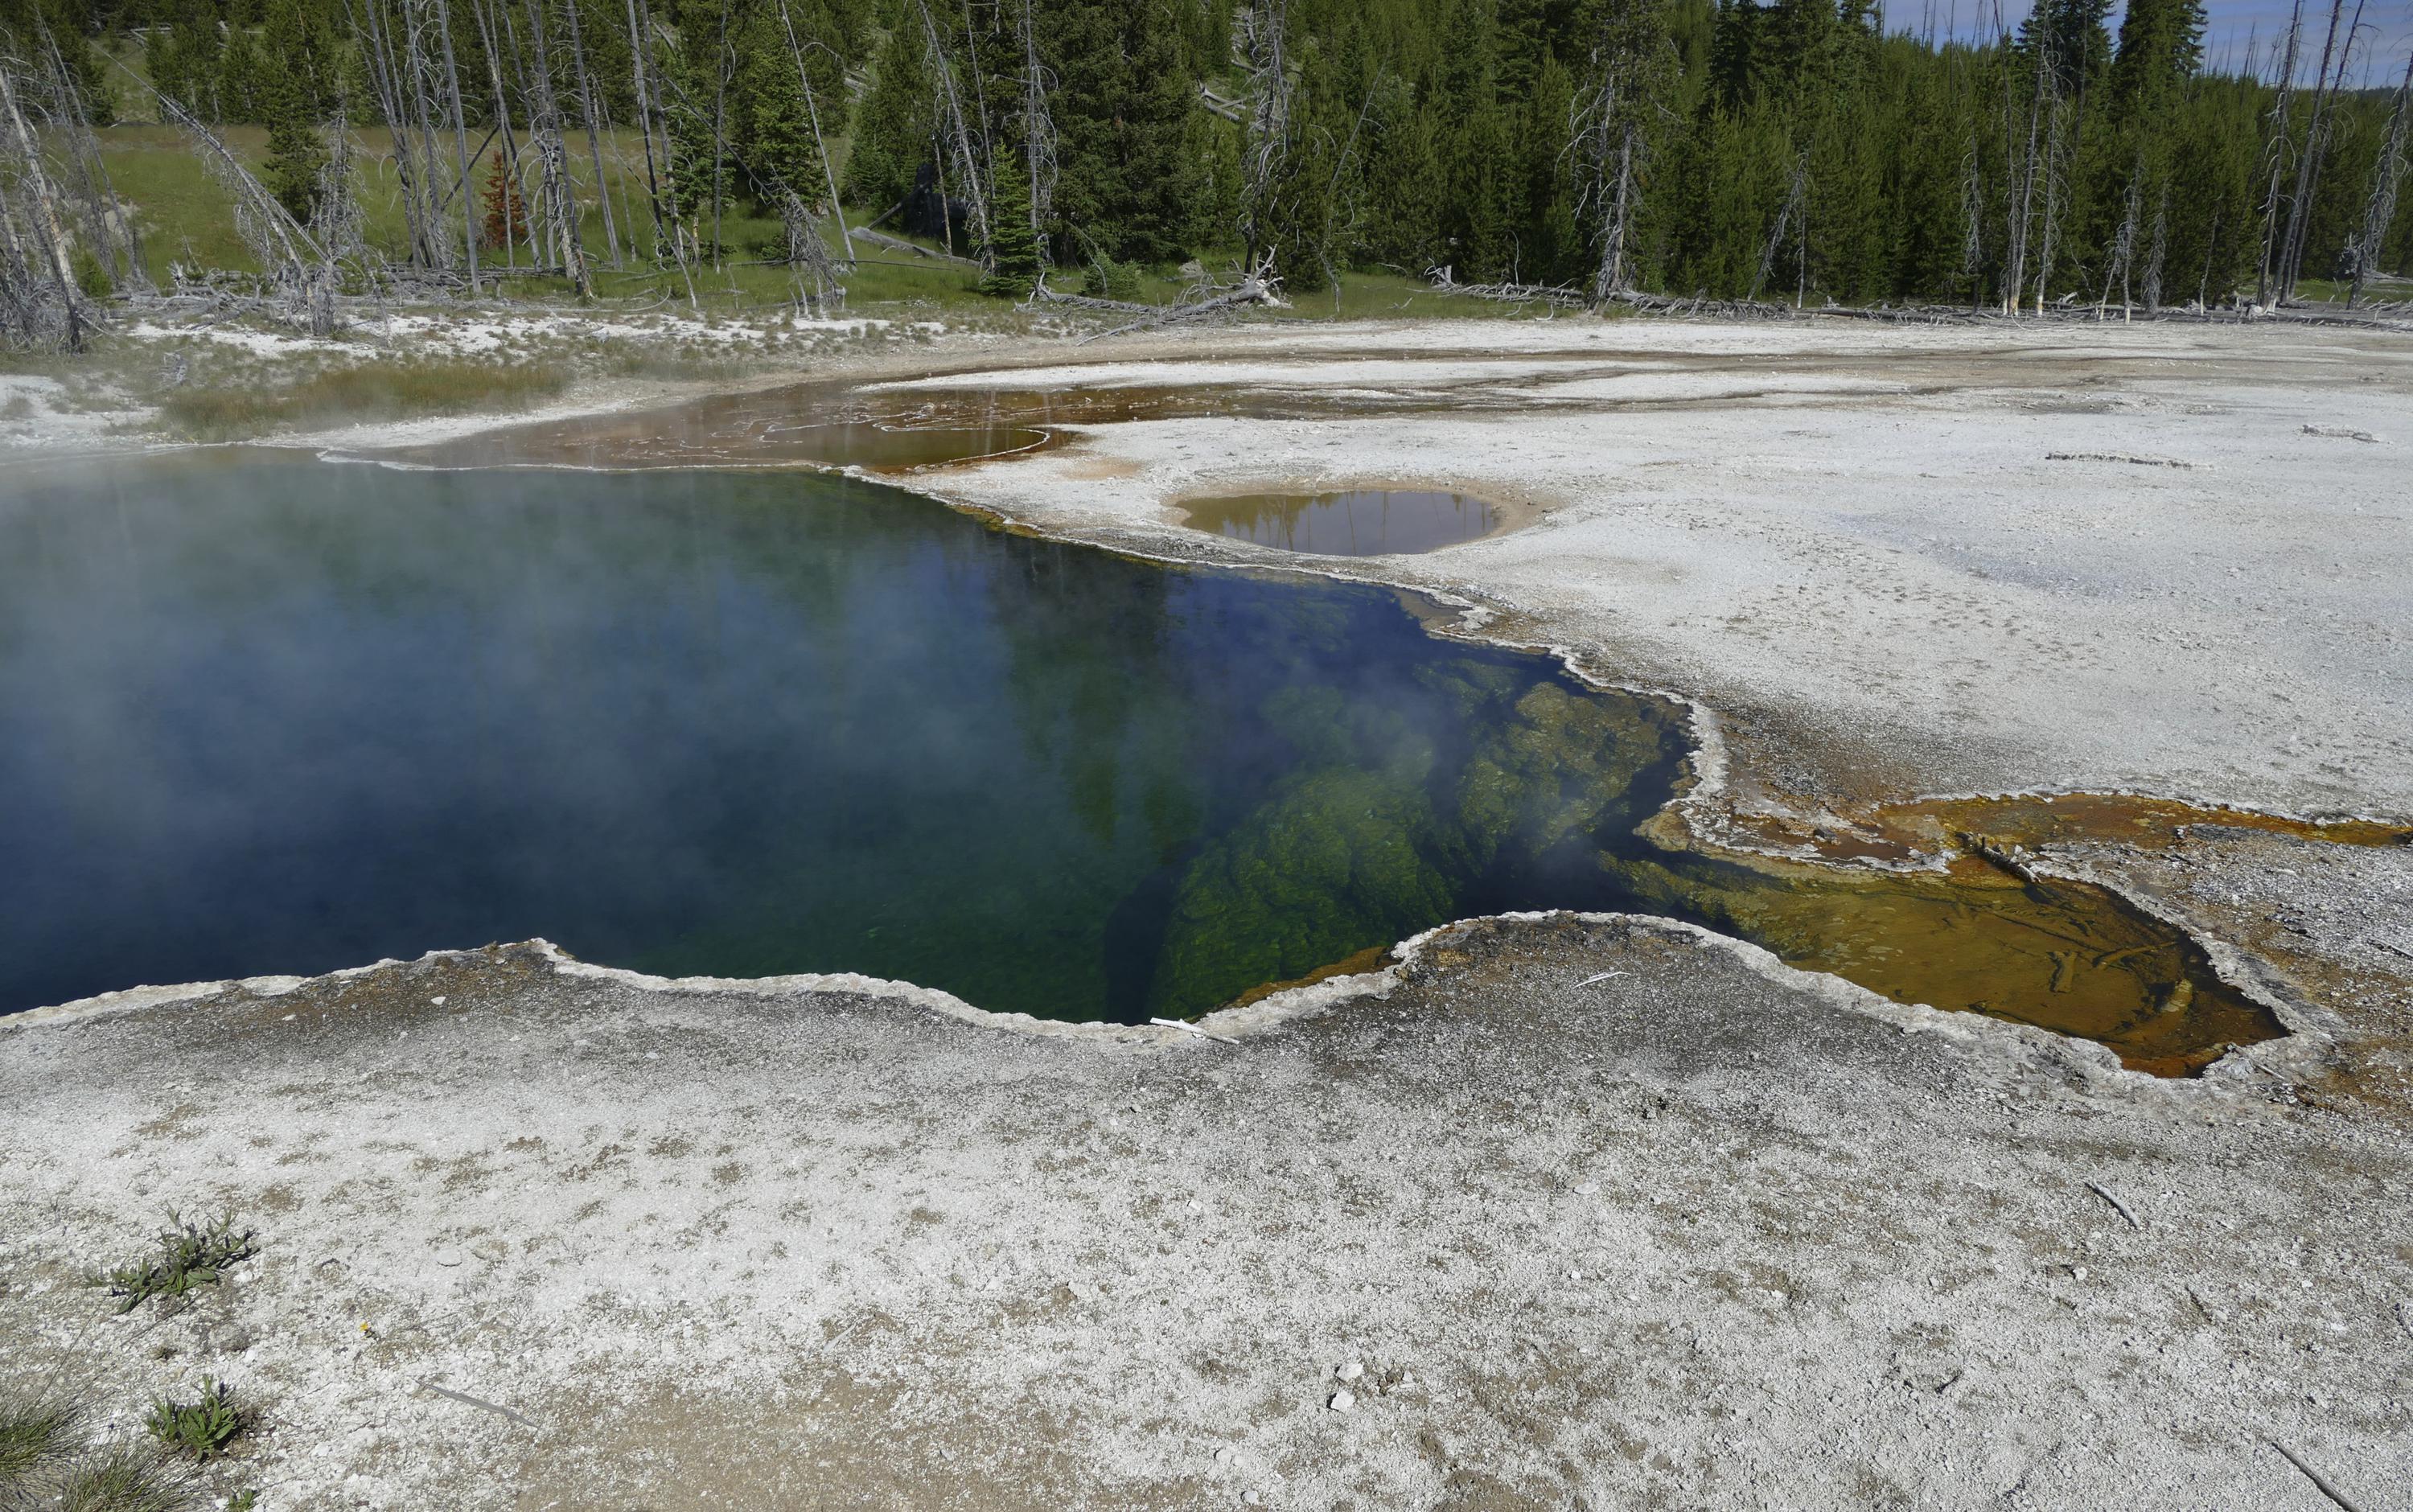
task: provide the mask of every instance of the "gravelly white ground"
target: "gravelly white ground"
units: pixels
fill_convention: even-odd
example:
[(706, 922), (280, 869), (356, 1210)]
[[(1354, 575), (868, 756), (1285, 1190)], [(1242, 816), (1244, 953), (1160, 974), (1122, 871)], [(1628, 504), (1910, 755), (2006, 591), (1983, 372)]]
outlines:
[[(2282, 1444), (2372, 1509), (2413, 1480), (2413, 849), (2350, 849), (2197, 825), (2170, 848), (2049, 847), (2040, 861), (2110, 881), (2199, 931), (2311, 1031), (2225, 1060), (2198, 1083), (2154, 1083), (2040, 1032), (1900, 1008), (1690, 930), (1621, 920), (1507, 922), (1440, 939), (1379, 999), (1323, 991), (1219, 1024), (1230, 1044), (1155, 1030), (1032, 1032), (913, 994), (833, 982), (663, 987), (509, 949), (0, 1025), (0, 1378), (78, 1384), (127, 1432), (147, 1395), (218, 1372), (259, 1410), (259, 1430), (214, 1487), (259, 1486), (263, 1507), (1715, 1507), (2331, 1508)], [(1165, 502), (1195, 488), (1431, 480), (1547, 506), (1532, 529), (1433, 556), (1337, 565), (1459, 592), (1602, 668), (1700, 698), (1736, 732), (1743, 797), (2121, 785), (2302, 809), (2413, 812), (2405, 345), (2270, 328), (2025, 333), (1564, 322), (1210, 334), (1113, 351), (1116, 383), (1161, 387), (1185, 354), (1224, 363), (1217, 380), (1431, 398), (1434, 412), (1103, 425), (1074, 446), (918, 481), (1073, 536), (1223, 560), (1275, 558), (1183, 530)], [(116, 1319), (82, 1280), (177, 1206), (229, 1208), (261, 1229), (262, 1253), (179, 1314)], [(2048, 461), (2049, 450), (2189, 463)]]
[[(519, 952), (438, 958), (300, 986), (0, 1029), (2, 1366), (36, 1377), (67, 1360), (128, 1420), (142, 1394), (217, 1372), (260, 1410), (265, 1430), (218, 1482), (264, 1487), (267, 1507), (1194, 1506), (1891, 1506), (2317, 1508), (2323, 1502), (2276, 1443), (2378, 1505), (2413, 1477), (2413, 1259), (2402, 1224), (2413, 1176), (2402, 1114), (2235, 1059), (2204, 1083), (2154, 1083), (2044, 1035), (1896, 1007), (1683, 928), (1611, 921), (1516, 923), (1443, 938), (1392, 991), (1215, 1043), (1148, 1030), (1034, 1037), (891, 999), (821, 990), (659, 989)], [(165, 1204), (230, 1208), (261, 1227), (262, 1253), (178, 1317), (112, 1319), (77, 1273), (126, 1249)], [(2376, 852), (2389, 919), (2413, 919), (2404, 861)], [(2245, 835), (2233, 867), (2298, 859), (2287, 842)]]
[(1821, 794), (2053, 788), (2132, 789), (2301, 812), (2413, 813), (2413, 338), (2281, 327), (1897, 328), (1851, 323), (1762, 327), (1571, 321), (1202, 334), (1130, 362), (1092, 347), (1104, 363), (955, 374), (916, 387), (1216, 384), (1431, 398), (1435, 410), (1299, 420), (1219, 418), (1135, 422), (1086, 428), (1077, 445), (930, 479), (946, 496), (1055, 529), (1231, 559), (1281, 561), (1282, 553), (1199, 541), (1174, 505), (1199, 493), (1376, 482), (1446, 484), (1551, 507), (1538, 526), (1425, 556), (1334, 565), (1461, 592), (1507, 611), (1527, 633), (1584, 648), (1609, 672), (1701, 698), (1739, 728), (1757, 777)]

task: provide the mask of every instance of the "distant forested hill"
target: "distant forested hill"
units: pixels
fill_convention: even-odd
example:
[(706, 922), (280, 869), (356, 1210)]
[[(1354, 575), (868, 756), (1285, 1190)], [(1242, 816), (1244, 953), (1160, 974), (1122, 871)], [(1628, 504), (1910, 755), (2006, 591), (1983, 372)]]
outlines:
[(162, 118), (152, 86), (203, 124), (267, 126), (261, 181), (301, 227), (327, 214), (335, 123), (348, 121), (400, 180), (400, 211), (365, 242), (392, 261), (440, 269), (464, 263), (482, 233), (555, 260), (593, 248), (683, 266), (737, 256), (729, 228), (741, 215), (821, 226), (836, 197), (851, 218), (942, 236), (983, 264), (993, 290), (1021, 292), (1039, 268), (1168, 267), (1194, 255), (1269, 260), (1295, 290), (1358, 267), (1490, 282), (1806, 302), (2168, 304), (2283, 296), (2302, 280), (2413, 271), (2413, 196), (2405, 195), (2406, 91), (2346, 89), (2368, 71), (2349, 6), (2316, 6), (2243, 77), (2203, 70), (2201, 0), (2133, 0), (2114, 33), (2108, 0), (2053, 0), (1985, 46), (1883, 34), (1861, 0), (0, 0), (10, 67), (33, 125)]

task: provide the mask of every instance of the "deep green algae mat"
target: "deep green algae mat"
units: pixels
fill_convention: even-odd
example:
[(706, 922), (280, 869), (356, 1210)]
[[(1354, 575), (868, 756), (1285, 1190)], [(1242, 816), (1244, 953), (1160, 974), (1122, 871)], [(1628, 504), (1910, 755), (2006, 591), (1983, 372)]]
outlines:
[(1661, 701), (1587, 690), (1548, 659), (1436, 640), (1384, 589), (1162, 566), (1006, 533), (895, 488), (822, 474), (411, 471), (236, 452), (24, 469), (0, 498), (0, 1012), (144, 984), (322, 970), (540, 934), (584, 958), (670, 976), (855, 971), (941, 987), (981, 1007), (1076, 1020), (1190, 1015), (1459, 916), (1523, 908), (1621, 906), (1634, 899), (1598, 860), (1670, 795), (1685, 748), (1680, 711)]

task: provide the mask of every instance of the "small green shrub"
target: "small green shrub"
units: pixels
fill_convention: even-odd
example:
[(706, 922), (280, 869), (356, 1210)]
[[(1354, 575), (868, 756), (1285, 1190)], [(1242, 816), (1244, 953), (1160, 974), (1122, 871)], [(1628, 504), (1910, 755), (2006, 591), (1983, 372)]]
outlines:
[(230, 1496), (226, 1503), (225, 1512), (256, 1512), (259, 1502), (259, 1492), (257, 1489), (246, 1489)]
[(1088, 267), (1085, 280), (1085, 291), (1089, 297), (1129, 301), (1138, 300), (1141, 287), (1141, 269), (1135, 264), (1118, 262), (1108, 259), (1100, 259)]
[(168, 1398), (156, 1399), (145, 1424), (150, 1433), (170, 1453), (202, 1463), (219, 1456), (241, 1429), (241, 1416), (232, 1403), (230, 1387), (205, 1376), (200, 1401), (180, 1402)]
[(63, 1478), (48, 1502), (40, 1504), (57, 1512), (186, 1512), (191, 1505), (189, 1478), (151, 1450), (136, 1443), (122, 1443), (95, 1451), (76, 1463)]
[(188, 1221), (172, 1211), (169, 1215), (170, 1227), (158, 1237), (156, 1253), (151, 1257), (108, 1270), (96, 1280), (122, 1300), (118, 1312), (128, 1313), (152, 1296), (181, 1297), (198, 1284), (217, 1282), (224, 1268), (255, 1254), (254, 1230), (236, 1231), (228, 1217), (206, 1222)]
[(72, 254), (72, 269), (79, 290), (91, 300), (105, 301), (114, 294), (113, 281), (108, 269), (89, 250), (78, 249)]

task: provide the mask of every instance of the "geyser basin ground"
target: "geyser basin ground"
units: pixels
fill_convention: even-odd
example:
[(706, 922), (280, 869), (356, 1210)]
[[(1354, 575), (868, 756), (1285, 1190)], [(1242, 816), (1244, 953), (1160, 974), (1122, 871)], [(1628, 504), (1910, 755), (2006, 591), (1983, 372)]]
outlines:
[[(2326, 843), (2178, 814), (2134, 844), (2117, 825), (1983, 827), (2138, 896), (2300, 993), (2315, 1030), (2253, 1045), (2185, 1081), (2111, 1074), (2095, 1047), (1976, 1018), (1897, 1009), (1736, 945), (1637, 924), (1505, 923), (1435, 941), (1390, 992), (1245, 1012), (1221, 1044), (1162, 1029), (964, 1023), (919, 999), (832, 983), (667, 991), (501, 950), (64, 1020), (0, 1019), (0, 1369), (88, 1382), (119, 1425), (214, 1372), (263, 1414), (244, 1475), (268, 1508), (881, 1505), (1065, 1508), (1617, 1506), (2332, 1508), (2273, 1439), (2368, 1508), (2413, 1480), (2403, 1304), (2413, 1293), (2413, 850)], [(1487, 491), (1519, 480), (1563, 501), (1532, 532), (1363, 570), (1499, 604), (1514, 632), (1700, 699), (1726, 720), (1731, 780), (1828, 797), (2123, 786), (2297, 810), (2408, 814), (2403, 429), (2413, 347), (2353, 334), (2208, 326), (1897, 328), (1564, 321), (1242, 329), (1150, 344), (1135, 378), (1189, 375), (1203, 352), (1353, 385), (1364, 352), (1596, 350), (1687, 368), (1608, 415), (1503, 383), (1440, 423), (1109, 429), (941, 484), (1041, 526), (1140, 550), (1221, 549), (1162, 503), (1209, 488), (1339, 486), (1408, 467)], [(263, 1253), (172, 1319), (115, 1318), (83, 1275), (126, 1257), (169, 1207), (229, 1210), (262, 1228)], [(909, 356), (914, 364), (1062, 361), (1084, 350), (975, 338)], [(2045, 463), (2047, 451), (2152, 452), (2209, 461), (2195, 470)], [(1347, 1361), (1366, 1366), (1353, 1413), (1325, 1405)], [(2305, 424), (2367, 429), (2391, 445), (2306, 436)], [(2026, 556), (2090, 570), (2009, 572)]]
[(1549, 908), (1646, 911), (1711, 924), (1902, 1001), (1975, 1010), (2104, 1040), (2139, 1068), (2179, 1074), (2279, 1030), (2180, 933), (2085, 882), (2023, 881), (1975, 861), (1939, 877), (1740, 863), (1661, 850), (1634, 832), (1672, 795), (1686, 744), (1674, 704), (1581, 686), (1548, 658), (1436, 640), (1384, 588), (1152, 564), (1003, 532), (894, 489), (819, 475), (432, 472), (221, 455), (60, 469), (22, 490), (0, 520), (0, 840), (18, 862), (0, 887), (0, 1011), (149, 984), (323, 971), (466, 942), (546, 936), (583, 957), (675, 977), (853, 971), (939, 987), (980, 1007), (1070, 1020), (1197, 1015), (1263, 986), (1312, 974), (1457, 917)]

